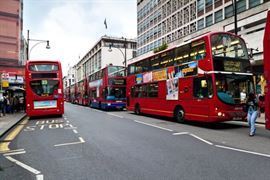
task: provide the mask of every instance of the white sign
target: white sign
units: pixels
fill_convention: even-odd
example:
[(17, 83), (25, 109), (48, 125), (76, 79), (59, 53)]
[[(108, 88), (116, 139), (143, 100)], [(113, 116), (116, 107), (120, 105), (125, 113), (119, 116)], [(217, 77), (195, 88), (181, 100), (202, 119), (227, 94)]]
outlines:
[(9, 76), (8, 80), (10, 84), (11, 83), (16, 83), (23, 84), (24, 82), (23, 77), (21, 76), (17, 76), (17, 78), (16, 80), (16, 76)]

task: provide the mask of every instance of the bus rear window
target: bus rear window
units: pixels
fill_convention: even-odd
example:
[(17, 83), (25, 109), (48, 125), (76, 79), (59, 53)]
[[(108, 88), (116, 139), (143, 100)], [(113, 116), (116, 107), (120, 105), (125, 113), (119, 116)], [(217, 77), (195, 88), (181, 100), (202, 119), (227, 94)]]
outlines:
[(33, 92), (36, 94), (40, 96), (50, 96), (54, 94), (57, 90), (59, 85), (59, 81), (57, 80), (35, 80), (30, 82), (30, 86)]
[(57, 71), (59, 69), (57, 64), (31, 64), (33, 65), (29, 65), (29, 70), (32, 71), (47, 71), (45, 72), (52, 71)]

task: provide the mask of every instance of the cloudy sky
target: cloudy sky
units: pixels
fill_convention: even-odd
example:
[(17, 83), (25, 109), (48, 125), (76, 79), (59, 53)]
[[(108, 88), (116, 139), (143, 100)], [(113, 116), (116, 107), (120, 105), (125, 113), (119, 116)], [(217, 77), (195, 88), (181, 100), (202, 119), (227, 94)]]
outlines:
[[(99, 40), (101, 36), (105, 35), (120, 37), (135, 38), (137, 29), (136, 20), (136, 0), (24, 0), (24, 5), (23, 9), (24, 17), (23, 21), (24, 25), (23, 29), (23, 33), (26, 38), (28, 28), (30, 31), (30, 39), (42, 39), (50, 41), (51, 49), (45, 49), (46, 44), (40, 44), (33, 48), (30, 55), (30, 59), (60, 59), (63, 65), (64, 75), (67, 71), (68, 65), (72, 66)], [(104, 21), (105, 17), (109, 29), (105, 29)], [(30, 42), (30, 48), (36, 43)]]

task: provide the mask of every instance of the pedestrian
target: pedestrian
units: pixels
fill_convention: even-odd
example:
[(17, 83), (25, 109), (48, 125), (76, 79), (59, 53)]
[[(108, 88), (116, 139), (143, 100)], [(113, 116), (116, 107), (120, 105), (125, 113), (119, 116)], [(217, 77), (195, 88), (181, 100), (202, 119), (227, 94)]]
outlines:
[(14, 97), (12, 96), (10, 96), (9, 101), (9, 108), (10, 106), (9, 110), (10, 108), (10, 113), (12, 113), (13, 115), (14, 111)]
[(17, 95), (14, 97), (14, 111), (19, 112), (19, 99)]
[(248, 96), (247, 103), (246, 101), (247, 115), (247, 119), (249, 124), (250, 130), (249, 136), (254, 136), (255, 134), (256, 129), (255, 124), (257, 118), (258, 112), (258, 103), (256, 99), (256, 97), (254, 93), (250, 93)]
[(6, 111), (8, 102), (7, 96), (6, 95), (2, 96), (4, 97), (3, 102), (2, 113), (4, 117), (6, 115)]
[(4, 116), (3, 115), (2, 113), (3, 111), (3, 107), (4, 99), (3, 95), (1, 96), (0, 97), (0, 117)]
[(24, 97), (22, 95), (19, 99), (19, 109), (20, 111), (24, 110), (23, 105), (24, 101)]

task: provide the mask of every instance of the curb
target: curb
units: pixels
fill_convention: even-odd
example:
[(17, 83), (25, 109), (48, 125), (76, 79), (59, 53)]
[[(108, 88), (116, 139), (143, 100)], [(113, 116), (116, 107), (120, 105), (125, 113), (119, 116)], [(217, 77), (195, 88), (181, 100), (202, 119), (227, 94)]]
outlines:
[(28, 116), (25, 114), (19, 119), (19, 120), (10, 127), (2, 134), (0, 135), (0, 139), (6, 135), (9, 131), (17, 125), (24, 119)]

